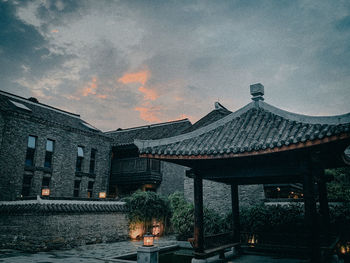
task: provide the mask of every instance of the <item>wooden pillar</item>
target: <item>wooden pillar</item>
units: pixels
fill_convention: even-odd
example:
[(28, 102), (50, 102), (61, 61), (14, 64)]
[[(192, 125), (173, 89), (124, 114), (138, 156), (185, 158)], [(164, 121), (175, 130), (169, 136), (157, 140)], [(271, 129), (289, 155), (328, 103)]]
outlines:
[(197, 174), (195, 174), (194, 177), (194, 228), (195, 250), (195, 252), (202, 253), (204, 250), (204, 238), (203, 205), (203, 182), (201, 177)]
[(316, 204), (314, 190), (315, 186), (314, 181), (314, 171), (311, 170), (309, 173), (304, 174), (304, 182), (303, 186), (304, 196), (305, 223), (307, 233), (307, 239), (308, 251), (310, 259), (310, 262), (317, 263), (315, 262), (320, 262), (320, 251), (319, 232), (318, 221), (316, 209)]
[(330, 240), (330, 218), (328, 200), (327, 190), (326, 181), (324, 177), (324, 170), (322, 170), (318, 173), (320, 173), (320, 178), (318, 181), (318, 191), (319, 195), (320, 211), (321, 216), (322, 228), (324, 234), (327, 242), (331, 241)]
[(231, 190), (232, 210), (232, 222), (233, 238), (233, 242), (240, 242), (240, 231), (239, 212), (239, 202), (238, 185), (236, 184), (231, 184)]

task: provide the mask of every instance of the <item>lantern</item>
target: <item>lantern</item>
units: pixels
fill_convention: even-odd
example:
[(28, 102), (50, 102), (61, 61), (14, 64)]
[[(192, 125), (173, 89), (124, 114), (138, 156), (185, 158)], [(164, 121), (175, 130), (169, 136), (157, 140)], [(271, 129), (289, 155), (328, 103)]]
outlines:
[(44, 196), (49, 196), (50, 194), (50, 189), (46, 188), (42, 189), (41, 195)]
[(153, 246), (154, 236), (148, 233), (144, 235), (143, 242), (143, 246), (148, 247)]
[(99, 198), (106, 198), (106, 192), (99, 192)]

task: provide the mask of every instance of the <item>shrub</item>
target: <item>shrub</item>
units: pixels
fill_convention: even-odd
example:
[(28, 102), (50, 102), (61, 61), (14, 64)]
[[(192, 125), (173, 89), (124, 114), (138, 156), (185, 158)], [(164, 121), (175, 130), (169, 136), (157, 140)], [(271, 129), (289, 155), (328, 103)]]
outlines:
[[(194, 227), (194, 208), (193, 204), (187, 202), (181, 193), (175, 193), (169, 196), (170, 204), (172, 211), (171, 223), (174, 230), (179, 240), (187, 240), (188, 238), (193, 237)], [(204, 231), (206, 235), (214, 234), (218, 234), (224, 231), (223, 226), (223, 220), (219, 214), (212, 210), (205, 208), (204, 211)]]
[(188, 203), (184, 203), (180, 206), (178, 206), (176, 210), (175, 209), (171, 218), (171, 222), (173, 229), (177, 236), (178, 241), (179, 240), (187, 240), (188, 238), (193, 236), (194, 222), (194, 207), (192, 204)]
[(129, 197), (125, 198), (127, 204), (129, 209), (128, 215), (130, 224), (140, 222), (144, 223), (145, 227), (146, 227), (146, 231), (150, 231), (150, 227), (153, 219), (155, 219), (159, 221), (166, 222), (166, 221), (170, 214), (170, 208), (168, 200), (153, 192), (149, 192), (137, 191)]
[(174, 192), (174, 193), (169, 195), (168, 198), (170, 205), (171, 211), (172, 213), (176, 210), (181, 206), (185, 205), (187, 203), (184, 197), (183, 193), (179, 192)]
[(330, 169), (325, 170), (326, 175), (330, 176), (334, 178), (331, 182), (327, 183), (328, 193), (328, 198), (332, 200), (339, 201), (350, 201), (350, 167), (346, 167), (342, 168)]

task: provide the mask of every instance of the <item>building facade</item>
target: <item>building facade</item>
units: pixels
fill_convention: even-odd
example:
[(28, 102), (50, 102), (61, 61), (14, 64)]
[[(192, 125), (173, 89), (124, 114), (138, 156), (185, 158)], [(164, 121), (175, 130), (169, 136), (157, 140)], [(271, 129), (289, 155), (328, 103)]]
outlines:
[[(168, 162), (145, 158), (139, 158), (137, 149), (133, 140), (154, 140), (171, 137), (191, 132), (211, 124), (233, 113), (219, 103), (215, 103), (215, 109), (193, 124), (187, 119), (124, 129), (119, 129), (104, 133), (81, 119), (79, 115), (67, 112), (41, 103), (34, 98), (26, 99), (0, 90), (0, 200), (14, 200), (22, 198), (32, 198), (38, 195), (48, 195), (52, 198), (98, 198), (100, 193), (106, 193), (107, 197), (118, 198), (128, 195), (137, 190), (154, 191), (163, 195), (168, 195), (177, 191), (183, 192), (185, 197), (189, 201), (193, 201), (193, 181), (186, 176), (187, 167)], [(230, 187), (214, 182), (204, 181), (206, 206), (225, 213), (230, 204)], [(240, 197), (242, 205), (255, 203), (264, 199), (264, 187), (260, 185), (248, 186), (240, 186)]]
[(134, 139), (156, 139), (174, 136), (180, 134), (192, 126), (187, 118), (182, 120), (174, 121), (124, 129), (120, 129), (105, 133), (113, 138), (112, 149), (112, 154), (111, 171), (109, 185), (109, 195), (112, 197), (121, 197), (130, 194), (138, 189), (146, 191), (153, 191), (166, 196), (177, 191), (184, 192), (184, 180), (186, 169), (185, 167), (152, 159), (138, 157), (138, 151), (134, 143)]
[(43, 193), (58, 198), (72, 197), (87, 198), (97, 198), (99, 193), (107, 191), (110, 161), (111, 139), (100, 131), (84, 121), (77, 115), (39, 103), (36, 99), (27, 99), (0, 91), (0, 168), (0, 200), (12, 200), (40, 195), (43, 189), (50, 189)]

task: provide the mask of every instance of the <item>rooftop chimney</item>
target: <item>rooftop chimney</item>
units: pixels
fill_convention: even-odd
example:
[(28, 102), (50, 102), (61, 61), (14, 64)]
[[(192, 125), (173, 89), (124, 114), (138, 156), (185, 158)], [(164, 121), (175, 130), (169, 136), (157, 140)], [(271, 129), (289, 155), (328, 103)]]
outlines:
[(261, 83), (258, 83), (250, 85), (250, 94), (253, 96), (252, 99), (254, 101), (264, 100), (263, 96), (264, 94), (264, 87)]

